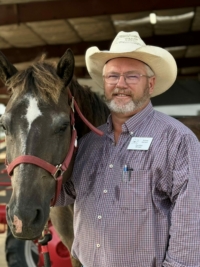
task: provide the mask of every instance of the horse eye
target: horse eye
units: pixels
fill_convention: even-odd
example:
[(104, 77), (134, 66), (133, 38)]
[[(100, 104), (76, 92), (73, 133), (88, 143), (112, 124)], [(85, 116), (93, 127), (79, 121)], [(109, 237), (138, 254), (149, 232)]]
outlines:
[(69, 123), (67, 123), (63, 124), (59, 129), (57, 129), (56, 133), (57, 133), (61, 134), (65, 132), (68, 127)]
[(8, 134), (8, 132), (5, 126), (0, 122), (0, 130), (1, 134), (6, 135)]
[(6, 129), (5, 125), (1, 122), (0, 121), (0, 126), (5, 132), (6, 130)]
[(0, 124), (0, 127), (3, 128), (4, 132), (6, 130), (5, 126), (2, 124)]
[(6, 127), (4, 125), (2, 121), (2, 117), (0, 120), (0, 127), (5, 131), (6, 131)]

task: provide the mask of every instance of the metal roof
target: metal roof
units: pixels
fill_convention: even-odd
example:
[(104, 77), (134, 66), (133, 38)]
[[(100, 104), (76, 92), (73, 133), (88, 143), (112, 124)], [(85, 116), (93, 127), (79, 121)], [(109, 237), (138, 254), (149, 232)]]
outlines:
[[(71, 48), (75, 56), (76, 67), (75, 68), (75, 73), (77, 77), (82, 78), (89, 77), (85, 66), (84, 55), (87, 48), (91, 46), (96, 46), (103, 50), (108, 50), (113, 39), (118, 31), (138, 31), (140, 35), (146, 44), (160, 46), (167, 49), (175, 57), (178, 67), (178, 73), (179, 77), (197, 77), (200, 72), (200, 0), (187, 0), (165, 1), (156, 0), (152, 1), (126, 0), (111, 1), (87, 0), (34, 0), (30, 1), (26, 0), (0, 0), (0, 49), (17, 68), (23, 68), (43, 52), (47, 53), (47, 58), (57, 60), (64, 53), (67, 48)], [(150, 22), (150, 14), (156, 14), (156, 25)], [(0, 95), (5, 93), (5, 89), (2, 83), (0, 83)], [(1, 103), (4, 99), (0, 98)]]

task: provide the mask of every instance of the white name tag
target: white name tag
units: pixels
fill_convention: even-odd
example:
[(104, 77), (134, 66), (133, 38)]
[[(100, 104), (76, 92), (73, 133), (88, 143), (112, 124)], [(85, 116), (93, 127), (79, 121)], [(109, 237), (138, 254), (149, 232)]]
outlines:
[(129, 150), (148, 150), (151, 143), (153, 139), (154, 138), (148, 137), (132, 137), (132, 138), (127, 148)]

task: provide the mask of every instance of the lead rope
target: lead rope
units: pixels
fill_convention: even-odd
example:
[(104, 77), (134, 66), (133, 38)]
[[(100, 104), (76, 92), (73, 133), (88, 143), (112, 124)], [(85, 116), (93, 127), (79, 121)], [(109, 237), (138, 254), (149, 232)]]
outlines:
[(48, 247), (48, 242), (52, 240), (52, 235), (48, 228), (48, 223), (47, 223), (44, 228), (42, 239), (41, 237), (38, 241), (38, 242), (41, 246), (41, 251), (43, 255), (44, 261), (44, 267), (51, 267), (51, 263)]

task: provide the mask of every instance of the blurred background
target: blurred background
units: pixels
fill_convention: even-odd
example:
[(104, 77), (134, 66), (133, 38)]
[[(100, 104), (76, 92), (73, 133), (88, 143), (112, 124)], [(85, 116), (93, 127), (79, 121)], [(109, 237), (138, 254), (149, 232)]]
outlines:
[[(102, 89), (97, 86), (90, 78), (85, 66), (85, 60), (84, 56), (87, 49), (92, 46), (96, 46), (101, 50), (109, 50), (112, 40), (119, 31), (138, 31), (140, 35), (146, 44), (158, 46), (165, 48), (174, 56), (178, 67), (178, 76), (172, 87), (166, 92), (152, 99), (152, 103), (156, 109), (173, 116), (184, 116), (184, 123), (195, 132), (200, 140), (200, 0), (176, 0), (172, 1), (150, 0), (145, 1), (133, 0), (40, 0), (0, 0), (0, 49), (10, 61), (20, 70), (25, 68), (33, 62), (36, 58), (45, 53), (48, 60), (57, 62), (67, 49), (71, 48), (75, 56), (75, 75), (81, 84), (91, 86), (93, 90), (102, 94)], [(11, 187), (5, 184), (11, 182), (5, 172), (0, 174), (1, 181), (4, 185), (0, 189), (0, 203), (4, 206), (9, 200), (11, 193)], [(5, 86), (0, 80), (0, 116), (4, 111), (9, 98)], [(0, 171), (5, 168), (4, 164), (6, 148), (3, 131), (0, 131)], [(8, 266), (5, 260), (4, 248), (6, 233), (0, 236), (0, 267)], [(34, 258), (38, 253), (35, 248), (30, 247), (29, 257)], [(5, 217), (5, 213), (2, 208), (0, 226)], [(195, 120), (188, 120), (188, 116), (195, 116)], [(23, 266), (37, 266), (28, 264)]]
[[(87, 48), (91, 46), (96, 46), (101, 50), (108, 50), (113, 39), (119, 31), (138, 31), (140, 35), (146, 44), (159, 46), (165, 48), (175, 57), (178, 67), (178, 76), (174, 85), (165, 93), (152, 99), (154, 107), (170, 115), (200, 115), (200, 0), (189, 0), (164, 1), (156, 0), (152, 1), (126, 0), (111, 0), (107, 1), (103, 0), (42, 0), (0, 0), (0, 49), (13, 64), (19, 69), (23, 69), (44, 52), (48, 59), (56, 61), (61, 57), (67, 48), (71, 48), (75, 56), (75, 74), (81, 84), (86, 84), (91, 86), (94, 91), (103, 92), (91, 80), (85, 67), (84, 55)], [(4, 84), (0, 81), (0, 113), (1, 115), (8, 100), (7, 92)]]

